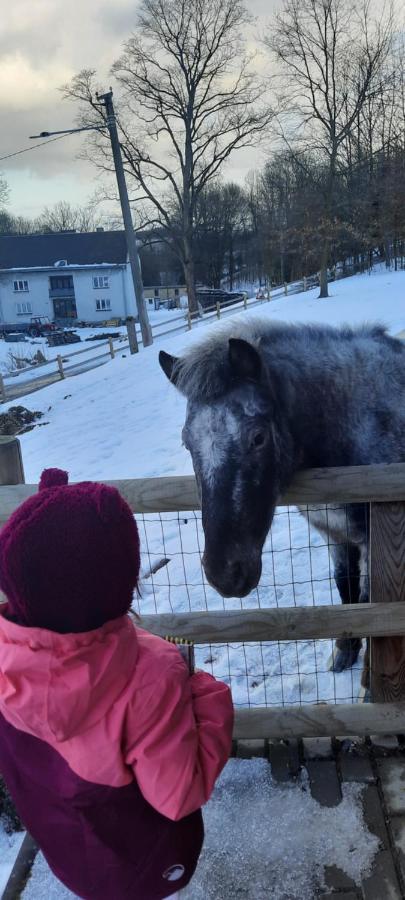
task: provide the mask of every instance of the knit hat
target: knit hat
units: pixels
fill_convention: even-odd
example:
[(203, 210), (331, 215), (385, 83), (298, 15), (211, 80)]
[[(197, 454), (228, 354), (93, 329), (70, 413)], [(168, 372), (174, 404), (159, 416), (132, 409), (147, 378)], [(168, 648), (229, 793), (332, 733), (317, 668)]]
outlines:
[(48, 469), (42, 473), (38, 493), (24, 502), (13, 514), (0, 533), (0, 587), (8, 601), (8, 615), (22, 625), (45, 628), (59, 633), (82, 632), (92, 630), (128, 612), (139, 576), (140, 558), (138, 530), (130, 508), (116, 489), (102, 484), (87, 482), (69, 485), (67, 473), (57, 469)]

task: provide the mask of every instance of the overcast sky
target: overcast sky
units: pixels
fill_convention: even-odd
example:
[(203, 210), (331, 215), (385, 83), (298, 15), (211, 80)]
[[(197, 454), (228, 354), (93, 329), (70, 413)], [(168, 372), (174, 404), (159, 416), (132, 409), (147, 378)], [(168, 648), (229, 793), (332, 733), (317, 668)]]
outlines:
[[(74, 126), (75, 106), (61, 98), (58, 88), (82, 68), (95, 68), (107, 89), (111, 80), (108, 74), (111, 63), (119, 56), (122, 43), (130, 34), (135, 24), (137, 4), (134, 0), (2, 0), (0, 47), (0, 157), (30, 145), (29, 135), (45, 130), (56, 130)], [(0, 168), (11, 189), (9, 212), (30, 216), (38, 214), (45, 204), (51, 204), (62, 199), (75, 203), (83, 203), (97, 191), (97, 171), (88, 164), (75, 158), (83, 141), (83, 136), (72, 136), (28, 153), (0, 162)], [(227, 175), (240, 179), (260, 158), (260, 151), (236, 154), (227, 169)], [(254, 15), (265, 21), (278, 0), (249, 0), (248, 7)]]
[[(75, 105), (63, 100), (58, 88), (83, 68), (96, 68), (101, 84), (108, 88), (111, 80), (108, 74), (112, 62), (119, 56), (123, 42), (131, 33), (135, 25), (137, 0), (3, 0), (1, 11), (0, 52), (0, 157), (30, 145), (29, 135), (45, 130), (56, 130), (74, 126)], [(84, 140), (84, 136), (71, 136), (28, 153), (0, 162), (0, 168), (11, 189), (9, 212), (30, 216), (38, 214), (45, 204), (52, 204), (60, 200), (68, 200), (73, 203), (85, 203), (97, 190), (97, 172), (91, 165), (75, 158)], [(233, 156), (225, 171), (226, 176), (242, 181), (249, 170), (263, 162), (264, 148), (247, 150)], [(248, 9), (258, 18), (254, 33), (263, 34), (264, 26), (281, 0), (247, 0)]]

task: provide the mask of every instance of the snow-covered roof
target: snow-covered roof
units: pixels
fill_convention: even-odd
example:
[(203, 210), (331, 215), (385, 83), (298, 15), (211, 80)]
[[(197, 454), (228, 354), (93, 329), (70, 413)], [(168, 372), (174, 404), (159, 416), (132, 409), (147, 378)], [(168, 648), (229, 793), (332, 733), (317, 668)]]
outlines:
[(67, 267), (59, 265), (61, 260), (66, 261), (67, 266), (77, 266), (108, 264), (112, 265), (125, 264), (127, 259), (127, 245), (124, 231), (98, 231), (89, 233), (65, 232), (46, 234), (22, 235), (0, 235), (0, 269), (7, 270), (55, 267), (57, 271)]

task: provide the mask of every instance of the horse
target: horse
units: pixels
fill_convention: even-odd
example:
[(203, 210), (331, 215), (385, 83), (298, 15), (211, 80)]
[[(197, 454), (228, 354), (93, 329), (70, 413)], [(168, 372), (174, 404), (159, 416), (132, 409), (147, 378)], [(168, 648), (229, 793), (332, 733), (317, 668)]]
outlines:
[[(405, 461), (405, 346), (387, 333), (383, 325), (375, 324), (354, 328), (276, 323), (254, 318), (218, 328), (178, 359), (162, 350), (159, 355), (161, 369), (188, 401), (182, 439), (191, 456), (201, 503), (205, 545), (202, 563), (209, 583), (225, 597), (245, 597), (260, 582), (263, 548), (277, 504), (297, 471), (306, 468), (362, 465)], [(327, 510), (311, 506), (299, 509), (328, 540), (337, 588), (343, 604), (368, 601), (368, 504), (339, 505)], [(361, 648), (361, 639), (339, 639), (335, 645), (330, 668), (339, 673), (355, 663)]]

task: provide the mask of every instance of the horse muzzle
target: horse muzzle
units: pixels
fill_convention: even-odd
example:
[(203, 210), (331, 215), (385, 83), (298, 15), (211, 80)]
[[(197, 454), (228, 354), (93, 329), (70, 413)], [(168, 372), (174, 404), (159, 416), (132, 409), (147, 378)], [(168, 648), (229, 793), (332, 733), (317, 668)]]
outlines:
[(261, 575), (262, 566), (261, 561), (261, 554), (257, 559), (247, 558), (236, 558), (224, 560), (212, 560), (209, 555), (205, 551), (202, 561), (205, 573), (209, 584), (217, 590), (223, 597), (235, 597), (242, 598), (248, 595), (258, 585)]

